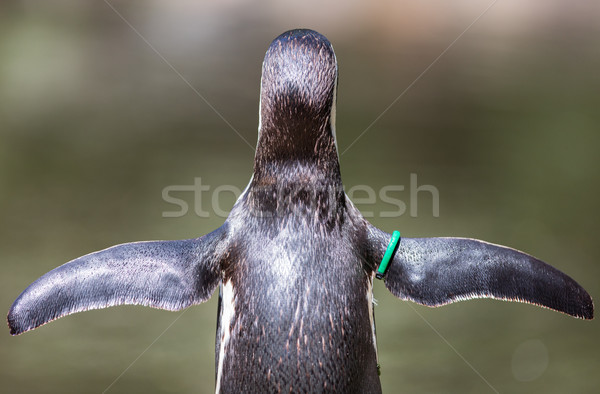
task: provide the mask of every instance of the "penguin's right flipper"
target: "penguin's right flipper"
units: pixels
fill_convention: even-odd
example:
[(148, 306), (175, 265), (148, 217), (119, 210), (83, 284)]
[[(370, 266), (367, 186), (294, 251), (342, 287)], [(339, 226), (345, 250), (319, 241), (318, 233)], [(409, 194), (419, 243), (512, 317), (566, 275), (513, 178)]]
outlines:
[[(573, 279), (551, 266), (525, 253), (509, 248), (473, 239), (457, 238), (402, 238), (394, 257), (389, 264), (385, 277), (385, 286), (397, 297), (424, 305), (435, 307), (458, 301), (476, 298), (488, 298), (529, 303), (562, 312), (578, 318), (593, 319), (593, 303), (589, 294)], [(376, 232), (375, 236), (384, 247), (391, 237), (382, 232)]]
[(122, 304), (147, 306), (174, 311), (208, 300), (220, 280), (220, 264), (226, 230), (222, 227), (202, 237), (188, 240), (135, 242), (119, 245), (80, 257), (45, 274), (23, 291), (10, 308), (7, 320), (12, 335), (17, 335), (69, 314), (94, 309), (99, 309)]

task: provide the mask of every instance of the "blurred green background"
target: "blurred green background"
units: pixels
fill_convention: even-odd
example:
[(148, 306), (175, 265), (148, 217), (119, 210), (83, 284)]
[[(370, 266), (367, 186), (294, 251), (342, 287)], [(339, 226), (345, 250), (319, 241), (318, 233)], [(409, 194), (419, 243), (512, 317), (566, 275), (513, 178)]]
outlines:
[[(179, 218), (164, 218), (161, 213), (175, 208), (161, 199), (162, 188), (169, 185), (191, 185), (196, 176), (212, 188), (229, 183), (243, 190), (251, 174), (253, 151), (104, 1), (49, 0), (45, 2), (4, 0), (0, 6), (0, 305), (6, 311), (22, 289), (42, 274), (73, 258), (118, 243), (141, 240), (191, 238), (208, 232), (224, 222), (216, 214), (204, 219), (191, 212)], [(434, 185), (440, 192), (440, 216), (434, 218), (428, 193), (419, 196), (418, 217), (380, 218), (377, 214), (393, 207), (383, 203), (358, 208), (376, 213), (371, 222), (388, 231), (399, 228), (405, 236), (459, 236), (479, 238), (525, 250), (576, 278), (596, 299), (599, 295), (598, 196), (600, 189), (600, 73), (600, 3), (549, 1), (529, 3), (501, 0), (476, 23), (340, 158), (345, 187), (364, 184), (376, 189), (389, 184), (409, 186), (409, 174), (417, 174), (419, 183)], [(337, 132), (340, 151), (344, 151), (448, 46), (491, 3), (475, 1), (383, 2), (272, 2), (111, 1), (120, 14), (253, 145), (256, 135), (260, 68), (265, 49), (275, 36), (293, 27), (311, 27), (326, 35), (335, 47), (340, 69)], [(478, 300), (432, 309), (398, 301), (377, 282), (377, 328), (384, 391), (416, 393), (494, 393), (478, 372), (500, 393), (592, 393), (599, 387), (599, 321), (586, 322), (528, 305)], [(19, 337), (11, 337), (7, 329), (0, 336), (0, 390), (7, 393), (61, 392), (101, 393), (127, 368), (108, 393), (157, 392), (164, 393), (213, 392), (216, 298), (206, 304), (189, 309), (165, 332), (179, 314), (137, 307), (120, 307), (70, 316)], [(234, 197), (224, 194), (220, 207), (231, 207)], [(436, 332), (474, 367), (475, 373)], [(409, 203), (407, 190), (396, 195)], [(191, 193), (179, 196), (192, 205)]]

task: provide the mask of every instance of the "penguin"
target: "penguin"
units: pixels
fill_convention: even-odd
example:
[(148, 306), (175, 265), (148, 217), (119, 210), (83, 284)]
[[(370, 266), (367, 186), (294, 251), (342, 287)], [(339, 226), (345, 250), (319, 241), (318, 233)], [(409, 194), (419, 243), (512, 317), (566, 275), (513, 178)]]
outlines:
[(373, 302), (373, 283), (376, 277), (384, 280), (386, 288), (399, 298), (432, 307), (480, 297), (534, 304), (583, 319), (592, 319), (594, 307), (590, 295), (572, 278), (534, 257), (514, 249), (473, 239), (457, 238), (407, 238), (385, 232), (368, 223), (344, 192), (337, 149), (335, 124), (338, 65), (331, 43), (322, 35), (312, 30), (300, 29), (285, 32), (273, 40), (266, 53), (262, 68), (258, 137), (252, 178), (221, 227), (196, 239), (126, 243), (80, 257), (45, 274), (25, 289), (11, 306), (7, 318), (11, 335), (18, 335), (69, 314), (131, 303), (175, 312), (207, 300), (219, 286), (218, 316), (215, 351), (216, 392), (304, 392), (323, 391), (380, 393)]

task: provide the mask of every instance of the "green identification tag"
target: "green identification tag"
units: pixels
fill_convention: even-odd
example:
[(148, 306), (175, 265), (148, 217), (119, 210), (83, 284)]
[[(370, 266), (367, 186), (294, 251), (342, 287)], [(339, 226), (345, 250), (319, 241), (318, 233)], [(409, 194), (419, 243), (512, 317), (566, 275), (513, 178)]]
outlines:
[(401, 238), (401, 235), (399, 231), (395, 231), (392, 233), (392, 237), (388, 245), (387, 249), (379, 266), (376, 275), (376, 279), (382, 279), (384, 276), (388, 265), (394, 253), (398, 246), (399, 242)]

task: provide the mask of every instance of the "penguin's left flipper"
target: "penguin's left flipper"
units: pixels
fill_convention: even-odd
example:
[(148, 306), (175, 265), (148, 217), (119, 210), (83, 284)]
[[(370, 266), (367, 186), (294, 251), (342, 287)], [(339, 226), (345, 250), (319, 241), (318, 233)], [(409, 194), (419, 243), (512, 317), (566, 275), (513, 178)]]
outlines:
[(160, 241), (138, 242), (119, 245), (80, 257), (49, 272), (38, 279), (22, 292), (10, 308), (7, 319), (11, 334), (17, 335), (69, 314), (94, 309), (99, 309), (123, 304), (148, 306), (173, 311), (179, 310), (207, 300), (220, 281), (220, 258), (225, 230), (221, 228), (200, 238), (180, 241)]
[[(593, 303), (589, 294), (573, 279), (551, 266), (525, 253), (509, 248), (473, 239), (455, 238), (402, 238), (395, 254), (385, 274), (385, 286), (397, 297), (424, 305), (435, 307), (458, 301), (476, 298), (490, 298), (528, 303), (562, 312), (578, 318), (593, 319)], [(384, 247), (391, 237), (387, 235), (378, 242)]]

